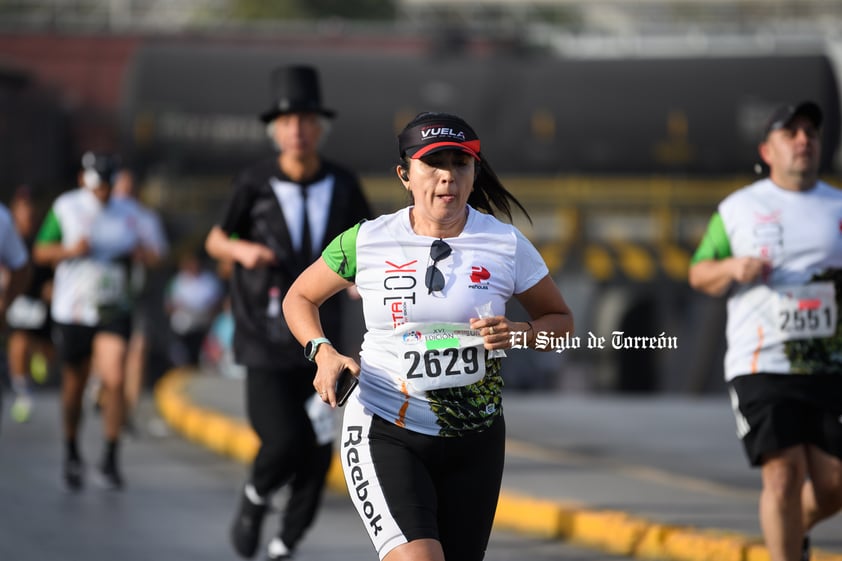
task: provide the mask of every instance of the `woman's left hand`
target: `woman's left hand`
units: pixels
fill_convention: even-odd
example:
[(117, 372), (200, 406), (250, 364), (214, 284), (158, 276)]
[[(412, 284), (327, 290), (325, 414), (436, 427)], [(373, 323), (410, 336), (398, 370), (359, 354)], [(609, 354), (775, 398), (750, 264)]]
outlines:
[(512, 345), (512, 335), (513, 324), (504, 316), (494, 316), (483, 318), (472, 318), (470, 321), (471, 328), (479, 331), (484, 340), (484, 348), (488, 350), (501, 349), (509, 349)]

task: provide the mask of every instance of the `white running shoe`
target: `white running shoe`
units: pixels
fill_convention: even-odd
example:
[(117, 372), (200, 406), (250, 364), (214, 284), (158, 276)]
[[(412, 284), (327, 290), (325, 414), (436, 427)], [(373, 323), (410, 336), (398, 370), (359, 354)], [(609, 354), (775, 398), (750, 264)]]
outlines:
[(28, 394), (17, 394), (10, 408), (10, 414), (13, 420), (18, 423), (24, 423), (30, 420), (33, 406), (32, 397)]

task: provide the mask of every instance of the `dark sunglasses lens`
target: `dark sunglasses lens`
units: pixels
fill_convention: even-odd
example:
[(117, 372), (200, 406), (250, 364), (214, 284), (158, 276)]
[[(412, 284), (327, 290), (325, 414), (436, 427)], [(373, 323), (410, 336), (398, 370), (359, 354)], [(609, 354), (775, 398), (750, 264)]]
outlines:
[(437, 292), (443, 290), (445, 283), (443, 275), (434, 265), (427, 268), (425, 279), (425, 286), (432, 292)]
[(452, 250), (450, 246), (445, 242), (441, 240), (435, 240), (432, 244), (430, 251), (430, 256), (433, 261), (436, 262), (449, 256)]
[(449, 256), (452, 250), (450, 246), (444, 241), (439, 239), (433, 242), (430, 249), (430, 254), (433, 264), (427, 268), (425, 278), (425, 284), (430, 293), (443, 290), (445, 283), (444, 277), (440, 270), (435, 266), (437, 262)]

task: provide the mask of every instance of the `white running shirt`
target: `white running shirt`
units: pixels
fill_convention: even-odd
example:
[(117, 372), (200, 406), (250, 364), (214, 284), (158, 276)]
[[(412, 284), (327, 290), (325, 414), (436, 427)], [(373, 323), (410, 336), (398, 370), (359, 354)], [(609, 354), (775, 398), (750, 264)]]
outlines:
[[(425, 272), (431, 264), (430, 251), (435, 238), (417, 235), (411, 227), (408, 208), (362, 223), (340, 235), (326, 249), (323, 256), (328, 265), (341, 276), (355, 281), (362, 299), (367, 331), (362, 345), (360, 387), (356, 395), (368, 409), (386, 420), (420, 433), (445, 436), (456, 435), (486, 427), (499, 415), (502, 381), (499, 375), (499, 359), (486, 360), (484, 349), (458, 348), (458, 338), (469, 339), (468, 319), (480, 316), (476, 308), (490, 303), (491, 315), (504, 315), (507, 301), (514, 295), (526, 291), (547, 275), (548, 270), (538, 251), (517, 228), (470, 208), (465, 228), (457, 237), (443, 239), (452, 249), (452, 254), (436, 263), (445, 280), (444, 290), (430, 294), (425, 284)], [(486, 375), (477, 382), (461, 385), (477, 368), (483, 369)], [(446, 379), (442, 388), (429, 390), (430, 385)]]
[(744, 256), (764, 257), (770, 260), (772, 269), (756, 283), (737, 285), (728, 300), (727, 342), (728, 348), (725, 358), (725, 377), (729, 382), (736, 376), (760, 372), (786, 374), (842, 373), (842, 334), (839, 330), (839, 302), (842, 285), (842, 191), (822, 182), (807, 192), (794, 192), (780, 188), (768, 179), (763, 179), (733, 193), (721, 202), (693, 259), (694, 263), (702, 260)]
[(86, 256), (61, 261), (56, 267), (51, 310), (54, 320), (61, 323), (94, 326), (101, 322), (101, 311), (105, 309), (119, 309), (127, 313), (130, 305), (128, 262), (134, 249), (140, 244), (154, 247), (155, 241), (146, 237), (143, 218), (139, 216), (133, 206), (111, 201), (104, 206), (89, 189), (79, 188), (64, 193), (56, 199), (37, 235), (37, 243), (60, 243), (65, 247), (72, 247), (84, 238), (88, 240), (90, 251)]

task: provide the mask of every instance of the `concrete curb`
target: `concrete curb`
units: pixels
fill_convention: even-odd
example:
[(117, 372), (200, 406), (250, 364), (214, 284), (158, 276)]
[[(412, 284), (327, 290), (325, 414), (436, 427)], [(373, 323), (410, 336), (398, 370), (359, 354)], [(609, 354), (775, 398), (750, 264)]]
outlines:
[[(618, 511), (592, 510), (579, 504), (534, 498), (502, 489), (495, 519), (495, 528), (519, 532), (545, 538), (563, 540), (614, 554), (642, 559), (658, 559), (672, 561), (769, 561), (769, 555), (760, 537), (751, 537), (722, 530), (711, 530), (661, 524)], [(184, 389), (194, 371), (176, 369), (165, 374), (154, 387), (154, 398), (161, 416), (176, 431), (191, 441), (219, 454), (247, 464), (251, 462), (259, 446), (259, 441), (248, 424), (195, 405), (186, 397)], [(328, 488), (340, 493), (348, 494), (338, 457), (334, 457), (328, 476)], [(842, 555), (813, 550), (813, 561), (842, 561)]]

